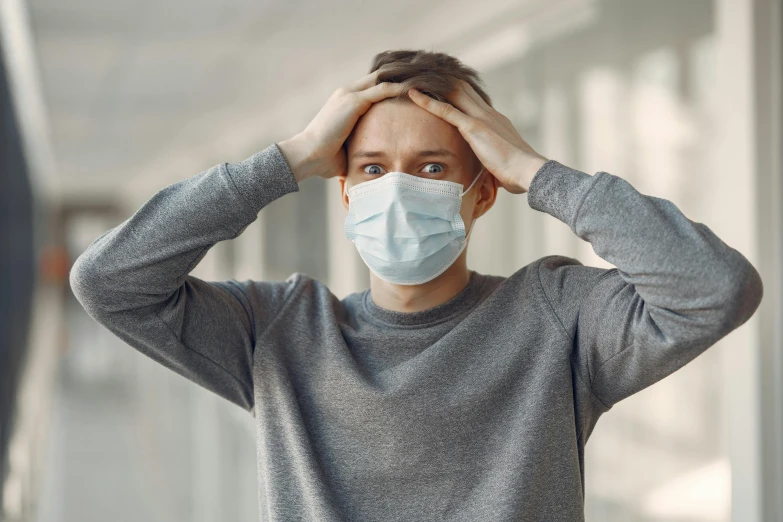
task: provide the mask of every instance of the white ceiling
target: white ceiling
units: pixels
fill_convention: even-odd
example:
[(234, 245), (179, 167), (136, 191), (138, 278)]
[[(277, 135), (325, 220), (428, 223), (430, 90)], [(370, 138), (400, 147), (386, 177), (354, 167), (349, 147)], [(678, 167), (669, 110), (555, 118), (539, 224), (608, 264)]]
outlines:
[(30, 0), (29, 13), (57, 168), (67, 198), (104, 198), (118, 195), (132, 207), (168, 184), (193, 175), (221, 161), (239, 161), (274, 141), (280, 141), (302, 129), (336, 87), (367, 73), (373, 54), (391, 48), (426, 48), (463, 55), (475, 42), (492, 36), (507, 20), (518, 18), (523, 10), (534, 11), (549, 3), (543, 0), (484, 0), (478, 8), (474, 0), (370, 2), (354, 0), (313, 0), (252, 2), (237, 0), (214, 2), (174, 0), (90, 1)]

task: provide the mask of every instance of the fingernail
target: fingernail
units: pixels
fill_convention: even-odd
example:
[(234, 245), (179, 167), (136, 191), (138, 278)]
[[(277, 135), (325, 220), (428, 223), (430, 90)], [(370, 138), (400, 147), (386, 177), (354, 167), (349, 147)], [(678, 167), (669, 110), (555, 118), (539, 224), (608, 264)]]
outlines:
[(410, 88), (409, 91), (409, 95), (418, 95), (419, 93), (419, 91), (414, 88)]

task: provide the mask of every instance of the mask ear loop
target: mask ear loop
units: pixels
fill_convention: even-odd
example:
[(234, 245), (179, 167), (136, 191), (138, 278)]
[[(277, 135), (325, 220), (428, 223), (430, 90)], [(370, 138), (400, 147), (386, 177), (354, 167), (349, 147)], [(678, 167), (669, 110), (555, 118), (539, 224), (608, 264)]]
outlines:
[[(347, 178), (343, 185), (342, 195), (344, 198), (346, 194), (347, 195), (349, 190), (347, 184)], [(349, 202), (350, 204), (350, 200), (349, 198)]]
[(485, 169), (483, 166), (482, 168), (469, 186), (467, 190), (463, 191), (460, 195), (460, 197), (464, 196), (467, 192), (469, 192), (474, 185), (478, 180)]
[[(479, 172), (476, 177), (468, 188), (468, 189), (463, 192), (460, 197), (464, 196), (473, 186), (478, 180), (483, 172), (484, 172), (485, 168), (482, 168)], [(474, 228), (475, 220), (472, 220), (470, 227), (467, 232), (465, 239), (465, 245), (468, 241), (473, 228)]]

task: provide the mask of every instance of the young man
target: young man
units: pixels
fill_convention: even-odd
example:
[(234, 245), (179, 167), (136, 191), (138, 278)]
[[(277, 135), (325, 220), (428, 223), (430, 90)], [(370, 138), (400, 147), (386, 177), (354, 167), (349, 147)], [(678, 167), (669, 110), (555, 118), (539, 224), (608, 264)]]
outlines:
[[(162, 189), (126, 221), (96, 239), (77, 260), (69, 277), (74, 292), (89, 314), (137, 350), (249, 411), (257, 421), (259, 496), (262, 521), (583, 521), (584, 446), (600, 415), (620, 401), (676, 371), (751, 317), (763, 296), (759, 274), (743, 255), (720, 240), (707, 226), (687, 219), (671, 201), (641, 194), (622, 178), (602, 171), (591, 176), (536, 153), (491, 105), (475, 71), (448, 55), (421, 51), (394, 51), (376, 55), (370, 74), (335, 92), (305, 130), (236, 164), (223, 163)], [(269, 202), (298, 190), (298, 184), (312, 176), (340, 177), (341, 198), (348, 211), (344, 230), (372, 271), (370, 289), (338, 300), (323, 283), (297, 272), (284, 282), (200, 280), (188, 274), (216, 242), (237, 238)], [(557, 254), (543, 257), (505, 278), (468, 270), (465, 246), (475, 221), (492, 207), (499, 187), (515, 194), (528, 193), (528, 205), (561, 220), (617, 269), (598, 269)]]

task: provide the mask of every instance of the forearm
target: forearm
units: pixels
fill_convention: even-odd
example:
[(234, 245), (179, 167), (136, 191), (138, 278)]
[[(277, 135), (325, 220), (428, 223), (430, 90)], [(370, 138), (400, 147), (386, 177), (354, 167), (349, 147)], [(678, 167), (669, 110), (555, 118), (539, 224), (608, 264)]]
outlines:
[(85, 307), (97, 307), (108, 312), (146, 306), (163, 300), (177, 290), (183, 279), (217, 242), (235, 238), (256, 218), (259, 210), (282, 195), (298, 190), (297, 183), (276, 145), (272, 145), (237, 164), (218, 164), (196, 175), (168, 186), (157, 193), (126, 221), (96, 239), (75, 262), (70, 275), (71, 286)]
[[(528, 198), (530, 207), (550, 214), (567, 224), (577, 236), (591, 243), (596, 254), (618, 268), (622, 276), (642, 298), (661, 328), (665, 328), (670, 320), (673, 331), (687, 323), (693, 331), (714, 327), (729, 328), (744, 321), (755, 311), (761, 292), (761, 282), (758, 272), (742, 254), (722, 241), (705, 225), (691, 221), (670, 201), (642, 194), (622, 178), (603, 172), (590, 175), (550, 160), (543, 165), (530, 184)], [(676, 311), (677, 315), (659, 313), (655, 308)]]

